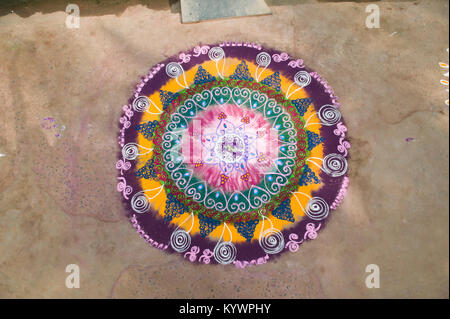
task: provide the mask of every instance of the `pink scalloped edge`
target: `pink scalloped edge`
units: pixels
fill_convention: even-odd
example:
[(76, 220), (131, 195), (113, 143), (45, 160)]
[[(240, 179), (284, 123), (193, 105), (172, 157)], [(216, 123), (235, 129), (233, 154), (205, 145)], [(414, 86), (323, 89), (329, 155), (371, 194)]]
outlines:
[(349, 178), (346, 176), (345, 176), (342, 183), (341, 188), (335, 200), (330, 207), (330, 209), (335, 210), (339, 205), (342, 201), (346, 194), (349, 183)]
[[(306, 230), (304, 234), (302, 239), (298, 242), (299, 236), (295, 233), (291, 233), (289, 236), (289, 243), (288, 241), (283, 249), (288, 249), (292, 252), (296, 252), (299, 248), (300, 244), (301, 244), (306, 240), (313, 240), (317, 238), (319, 229), (321, 228), (321, 223), (317, 226), (313, 223), (308, 223), (306, 226)], [(259, 265), (267, 263), (269, 256), (266, 254), (265, 256), (249, 261), (242, 260), (234, 261), (233, 264), (238, 268), (244, 269), (246, 267), (250, 267), (255, 265)]]
[(135, 89), (134, 92), (134, 96), (135, 98), (138, 97), (144, 86), (147, 82), (151, 79), (165, 66), (163, 63), (160, 63), (155, 66), (151, 68), (147, 75), (141, 77), (141, 81), (137, 84)]
[[(317, 238), (318, 234), (317, 232), (320, 230), (322, 224), (321, 223), (317, 226), (313, 223), (308, 223), (306, 226), (306, 230), (301, 240), (297, 241), (299, 238), (298, 234), (292, 233), (289, 236), (289, 243), (288, 241), (283, 249), (288, 249), (292, 252), (296, 252), (299, 248), (299, 245), (305, 240), (313, 240)], [(270, 257), (267, 253), (264, 257), (260, 257), (249, 261), (245, 260), (238, 260), (232, 261), (236, 268), (244, 269), (244, 268), (263, 264), (267, 263)], [(190, 250), (184, 253), (184, 258), (188, 258), (189, 262), (197, 262), (197, 255), (201, 252), (201, 248), (198, 246), (192, 246)], [(204, 249), (201, 256), (198, 258), (198, 262), (205, 264), (209, 264), (213, 256), (213, 252), (209, 249)], [(137, 224), (134, 214), (132, 219), (133, 225)], [(152, 245), (159, 248), (162, 247), (162, 244), (158, 245), (157, 243)], [(142, 230), (138, 232), (142, 235), (144, 233)], [(136, 229), (140, 229), (139, 225), (137, 225)], [(163, 248), (166, 249), (167, 245)]]
[(136, 216), (134, 213), (133, 215), (130, 219), (130, 221), (140, 236), (146, 240), (150, 245), (151, 246), (157, 248), (161, 250), (166, 250), (168, 247), (167, 243), (166, 245), (159, 243), (150, 238), (144, 230), (142, 230), (136, 218)]
[(325, 88), (325, 92), (328, 93), (332, 101), (333, 105), (337, 107), (338, 109), (340, 106), (340, 104), (338, 102), (338, 97), (335, 95), (333, 90), (332, 89), (324, 79), (322, 79), (320, 75), (316, 72), (310, 72), (310, 75), (320, 83), (321, 83), (324, 88)]
[(241, 46), (254, 48), (258, 50), (262, 50), (262, 46), (256, 43), (247, 42), (243, 42), (225, 41), (218, 45), (221, 47), (232, 46)]
[[(250, 261), (233, 261), (233, 264), (238, 268), (244, 268), (267, 263), (267, 262), (270, 257), (267, 254), (263, 257), (258, 258)], [(191, 263), (197, 261), (197, 256), (201, 250), (199, 246), (192, 246), (190, 250), (184, 254), (184, 258), (188, 258)], [(204, 249), (202, 255), (198, 258), (198, 262), (206, 264), (209, 264), (213, 256), (213, 252), (209, 249)]]
[[(125, 130), (131, 126), (131, 118), (133, 117), (134, 113), (130, 104), (125, 104), (127, 105), (123, 105), (123, 115), (119, 121), (121, 125), (122, 123), (122, 128), (120, 129), (120, 133), (118, 137), (118, 143), (120, 147), (124, 147), (124, 140)], [(140, 81), (136, 85), (133, 94), (134, 98), (137, 98), (142, 90), (145, 84), (159, 72), (164, 66), (164, 64), (157, 64), (156, 66), (152, 67), (146, 76), (142, 76)]]
[[(118, 137), (118, 143), (120, 147), (124, 147), (124, 140), (125, 130), (129, 128), (131, 124), (130, 120), (133, 117), (134, 113), (130, 104), (123, 105), (123, 111), (124, 111), (123, 115), (120, 119), (120, 123), (123, 125), (120, 131), (120, 135)], [(140, 94), (144, 85), (158, 73), (164, 66), (164, 64), (157, 64), (156, 66), (152, 67), (146, 75), (141, 77), (141, 81), (137, 83), (133, 92), (134, 98), (137, 98)]]
[[(341, 123), (339, 123), (337, 130), (333, 131), (335, 135), (341, 135), (340, 141), (340, 145), (338, 147), (338, 151), (345, 154), (344, 155), (346, 158), (348, 154), (347, 150), (352, 146), (349, 142), (344, 140), (347, 132), (347, 127)], [(337, 108), (340, 108), (340, 105), (338, 101), (338, 97), (335, 95), (333, 90), (324, 79), (322, 79), (320, 75), (316, 72), (310, 72), (310, 75), (320, 83), (325, 88), (325, 92), (328, 93), (334, 106)], [(342, 201), (346, 194), (349, 183), (349, 179), (348, 176), (345, 176), (342, 183), (341, 188), (339, 192), (334, 201), (330, 207), (330, 209), (335, 210), (339, 205)]]
[[(131, 104), (127, 104), (122, 106), (123, 114), (119, 121), (122, 126), (119, 132), (118, 139), (118, 143), (121, 148), (123, 148), (125, 140), (125, 130), (131, 126), (131, 119), (134, 115)], [(155, 76), (164, 66), (164, 64), (158, 64), (151, 68), (147, 75), (141, 77), (141, 81), (137, 83), (133, 93), (134, 97), (138, 97), (144, 86), (149, 80)], [(126, 179), (123, 177), (118, 177), (119, 181), (117, 185), (117, 191), (121, 192), (124, 198), (128, 200), (128, 195), (130, 195), (132, 191), (132, 187), (126, 184)], [(123, 156), (121, 160), (120, 158), (116, 163), (116, 169), (120, 171), (120, 175), (123, 176), (123, 171), (128, 169), (132, 166)]]
[(250, 267), (255, 265), (259, 265), (267, 263), (267, 262), (270, 257), (267, 254), (263, 257), (258, 258), (250, 261), (243, 261), (237, 260), (239, 261), (233, 261), (233, 265), (234, 264), (236, 268), (240, 268), (243, 269), (246, 267)]

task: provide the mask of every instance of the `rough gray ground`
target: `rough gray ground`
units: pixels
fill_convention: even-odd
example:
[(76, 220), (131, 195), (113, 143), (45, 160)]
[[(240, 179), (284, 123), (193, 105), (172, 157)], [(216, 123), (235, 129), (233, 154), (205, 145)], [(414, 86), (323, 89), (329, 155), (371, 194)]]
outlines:
[[(81, 29), (66, 29), (65, 1), (3, 1), (0, 7), (0, 154), (0, 201), (0, 297), (122, 298), (129, 297), (340, 298), (449, 297), (449, 170), (449, 111), (443, 101), (449, 95), (439, 82), (444, 73), (437, 63), (448, 62), (449, 1), (377, 2), (381, 10), (381, 29), (366, 29), (365, 24), (367, 3), (315, 1), (268, 1), (274, 14), (268, 16), (232, 19), (182, 25), (176, 7), (165, 1), (80, 1)], [(242, 270), (233, 267), (195, 266), (176, 255), (169, 255), (148, 247), (123, 217), (115, 175), (117, 120), (140, 75), (162, 59), (200, 43), (220, 42), (224, 40), (251, 41), (282, 50), (301, 58), (328, 81), (339, 97), (352, 141), (351, 182), (346, 198), (318, 239), (307, 243), (296, 253), (287, 253), (273, 263)], [(367, 289), (365, 285), (365, 266), (373, 263), (379, 265), (381, 272), (381, 289)], [(81, 269), (81, 289), (65, 288), (66, 264), (77, 263)], [(43, 119), (49, 115), (66, 128), (58, 139), (53, 131), (41, 127)]]

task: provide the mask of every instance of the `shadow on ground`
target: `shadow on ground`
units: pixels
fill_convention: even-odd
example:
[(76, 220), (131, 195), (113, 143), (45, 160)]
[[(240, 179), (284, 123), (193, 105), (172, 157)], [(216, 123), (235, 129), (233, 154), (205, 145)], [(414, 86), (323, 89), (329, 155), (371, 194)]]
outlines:
[(180, 13), (179, 0), (76, 0), (69, 2), (66, 0), (3, 0), (0, 4), (0, 16), (3, 16), (13, 12), (22, 17), (27, 17), (39, 12), (44, 14), (59, 11), (65, 11), (66, 7), (69, 3), (73, 3), (79, 6), (81, 16), (97, 16), (111, 14), (119, 16), (124, 12), (127, 7), (137, 5), (141, 5), (154, 10), (170, 10), (174, 13)]
[[(97, 16), (111, 14), (118, 16), (122, 14), (128, 6), (141, 5), (154, 10), (171, 10), (172, 13), (180, 13), (180, 0), (74, 0), (73, 2), (79, 6), (81, 16)], [(21, 17), (27, 17), (39, 12), (43, 14), (59, 11), (65, 11), (66, 7), (69, 3), (67, 0), (2, 0), (0, 4), (0, 16), (4, 16), (13, 12)], [(265, 0), (269, 6), (274, 6), (291, 5), (309, 3), (344, 2), (377, 2), (382, 0), (291, 0)], [(416, 0), (384, 0), (384, 2), (411, 2)]]

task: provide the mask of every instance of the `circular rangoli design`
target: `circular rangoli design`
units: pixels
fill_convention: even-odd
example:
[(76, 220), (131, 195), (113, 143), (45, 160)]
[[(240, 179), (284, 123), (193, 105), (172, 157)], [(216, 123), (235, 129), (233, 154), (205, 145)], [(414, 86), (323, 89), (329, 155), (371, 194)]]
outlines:
[(225, 43), (199, 46), (156, 65), (139, 83), (128, 105), (123, 106), (119, 136), (120, 154), (116, 167), (119, 172), (117, 190), (122, 194), (130, 220), (137, 231), (150, 245), (166, 251), (179, 253), (191, 262), (229, 264), (241, 267), (265, 263), (273, 257), (286, 251), (296, 252), (302, 243), (316, 238), (318, 232), (343, 198), (348, 184), (348, 150), (350, 146), (346, 136), (347, 130), (339, 110), (340, 106), (332, 90), (319, 75), (305, 67), (301, 59), (293, 59), (287, 54), (249, 43)]

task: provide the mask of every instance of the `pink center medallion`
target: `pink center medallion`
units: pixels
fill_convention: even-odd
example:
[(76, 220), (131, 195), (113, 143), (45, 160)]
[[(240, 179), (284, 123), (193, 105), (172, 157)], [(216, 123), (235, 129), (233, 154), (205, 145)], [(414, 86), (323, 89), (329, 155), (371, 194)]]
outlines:
[(211, 107), (199, 113), (190, 123), (188, 128), (189, 136), (184, 136), (181, 145), (184, 159), (188, 159), (188, 164), (198, 178), (204, 180), (213, 187), (221, 188), (226, 192), (242, 191), (260, 183), (262, 175), (268, 172), (277, 158), (278, 142), (278, 133), (260, 113), (231, 104), (225, 104), (218, 106)]

